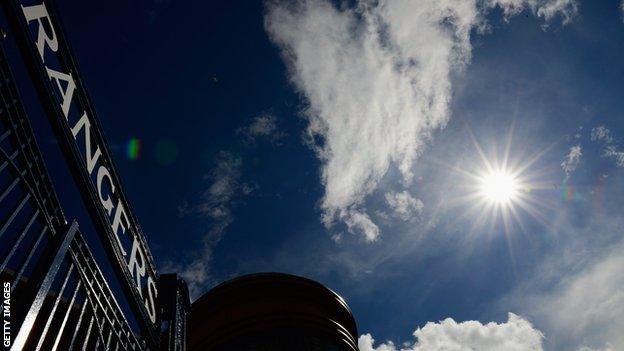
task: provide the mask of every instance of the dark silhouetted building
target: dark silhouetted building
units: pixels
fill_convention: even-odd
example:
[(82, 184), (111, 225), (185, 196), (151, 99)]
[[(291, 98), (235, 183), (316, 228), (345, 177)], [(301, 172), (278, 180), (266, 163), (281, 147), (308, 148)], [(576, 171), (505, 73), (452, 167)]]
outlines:
[(189, 322), (188, 351), (228, 351), (232, 350), (277, 351), (287, 350), (316, 351), (357, 351), (357, 330), (354, 318), (344, 299), (331, 290), (319, 283), (305, 278), (279, 273), (260, 273), (240, 277), (226, 282), (214, 288), (202, 296), (192, 304)]

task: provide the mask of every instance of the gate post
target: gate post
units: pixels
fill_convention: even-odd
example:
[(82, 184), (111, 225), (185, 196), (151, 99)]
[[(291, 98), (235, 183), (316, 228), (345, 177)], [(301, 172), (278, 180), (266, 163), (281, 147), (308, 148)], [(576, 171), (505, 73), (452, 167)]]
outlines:
[(190, 303), (188, 289), (184, 280), (179, 278), (177, 274), (161, 274), (159, 280), (159, 289), (160, 295), (158, 300), (162, 311), (161, 346), (161, 351), (186, 351), (187, 327), (187, 317), (190, 307)]

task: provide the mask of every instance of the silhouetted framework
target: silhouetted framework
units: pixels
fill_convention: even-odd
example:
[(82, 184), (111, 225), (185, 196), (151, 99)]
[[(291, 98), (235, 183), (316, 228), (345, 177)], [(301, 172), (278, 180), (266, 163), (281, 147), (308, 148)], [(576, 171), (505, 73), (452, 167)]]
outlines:
[(12, 350), (147, 350), (146, 343), (134, 334), (81, 234), (75, 221), (68, 225), (51, 183), (9, 70), (4, 50), (0, 48), (0, 256), (1, 260), (0, 275), (2, 281), (11, 283), (11, 312)]
[(189, 293), (185, 282), (178, 278), (177, 274), (162, 274), (159, 280), (159, 288), (162, 293), (159, 299), (162, 310), (162, 317), (163, 323), (161, 327), (164, 331), (161, 335), (161, 350), (180, 351), (186, 350), (187, 340), (187, 312), (190, 308)]
[[(11, 299), (10, 304), (11, 350), (157, 350), (186, 351), (186, 314), (189, 307), (187, 285), (174, 274), (161, 275), (157, 283), (160, 294), (156, 308), (158, 312), (156, 334), (130, 324), (118, 302), (119, 292), (111, 289), (86, 242), (76, 221), (68, 221), (54, 189), (20, 97), (5, 52), (4, 44), (0, 39), (0, 281), (10, 283)], [(135, 315), (135, 321), (144, 315)]]

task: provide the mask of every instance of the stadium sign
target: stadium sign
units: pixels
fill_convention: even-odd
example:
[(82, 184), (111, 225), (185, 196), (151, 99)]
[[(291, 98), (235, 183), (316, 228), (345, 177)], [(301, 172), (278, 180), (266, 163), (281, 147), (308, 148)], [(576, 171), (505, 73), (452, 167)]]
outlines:
[(148, 245), (128, 202), (110, 152), (91, 101), (82, 81), (76, 64), (53, 7), (48, 1), (5, 0), (3, 4), (15, 33), (18, 46), (24, 57), (29, 71), (34, 81), (47, 116), (51, 123), (78, 187), (118, 277), (144, 330), (156, 340), (159, 332), (158, 290), (157, 286), (158, 276)]

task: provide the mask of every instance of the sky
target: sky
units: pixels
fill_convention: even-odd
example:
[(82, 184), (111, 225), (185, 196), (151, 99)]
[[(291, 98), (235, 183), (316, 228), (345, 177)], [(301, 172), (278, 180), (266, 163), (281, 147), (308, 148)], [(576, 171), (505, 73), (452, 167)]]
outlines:
[[(153, 0), (93, 2), (57, 1), (62, 19), (111, 148), (127, 194), (150, 245), (160, 272), (178, 272), (186, 279), (194, 299), (220, 282), (244, 274), (263, 271), (285, 272), (315, 279), (345, 297), (357, 321), (360, 351), (513, 350), (617, 350), (624, 345), (624, 255), (623, 224), (624, 112), (624, 5), (618, 1), (540, 0), (222, 1)], [(79, 207), (77, 197), (61, 195), (68, 207)]]

